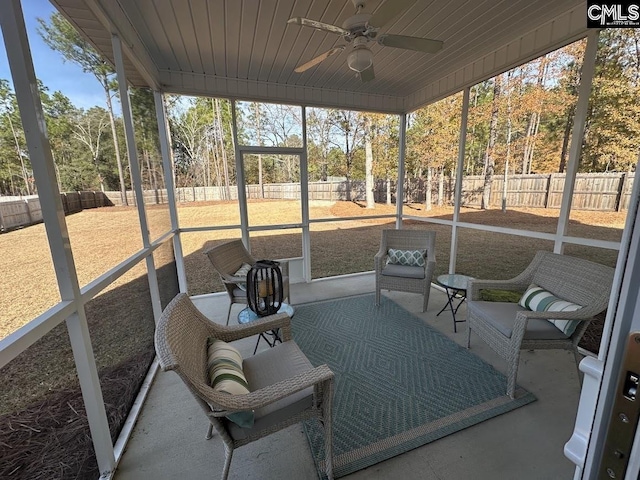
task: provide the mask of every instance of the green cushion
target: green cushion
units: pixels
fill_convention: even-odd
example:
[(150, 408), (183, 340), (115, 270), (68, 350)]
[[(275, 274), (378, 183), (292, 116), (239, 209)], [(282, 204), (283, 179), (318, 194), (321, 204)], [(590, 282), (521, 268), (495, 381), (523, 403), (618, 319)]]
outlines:
[(425, 267), (425, 259), (426, 251), (425, 249), (415, 250), (402, 250), (390, 248), (387, 253), (388, 257), (387, 260), (387, 264), (397, 265)]
[[(214, 390), (226, 393), (232, 395), (237, 395), (246, 394), (250, 392), (248, 384), (242, 368), (242, 358), (238, 350), (224, 341), (216, 339), (210, 341), (208, 349), (207, 366), (207, 371), (209, 383)], [(254, 411), (244, 411), (242, 412), (235, 412), (226, 416), (229, 420), (244, 428), (251, 428), (254, 423)]]
[[(527, 289), (519, 301), (519, 305), (532, 311), (545, 312), (566, 312), (579, 310), (582, 306), (559, 298), (535, 284), (531, 284)], [(550, 319), (548, 320), (567, 336), (571, 336), (579, 324), (581, 320), (570, 320)]]

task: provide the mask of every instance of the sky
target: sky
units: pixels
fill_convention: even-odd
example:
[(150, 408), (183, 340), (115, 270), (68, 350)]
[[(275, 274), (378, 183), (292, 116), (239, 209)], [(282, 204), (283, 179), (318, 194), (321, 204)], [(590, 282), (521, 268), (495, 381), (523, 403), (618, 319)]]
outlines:
[[(81, 68), (70, 62), (64, 62), (63, 57), (57, 52), (50, 49), (41, 38), (37, 31), (37, 17), (46, 19), (56, 10), (48, 0), (22, 0), (23, 12), (36, 75), (44, 84), (49, 89), (49, 93), (59, 90), (70, 99), (75, 106), (86, 109), (96, 105), (106, 107), (104, 90), (92, 74), (83, 72)], [(0, 79), (12, 80), (5, 49), (4, 39), (0, 34)]]

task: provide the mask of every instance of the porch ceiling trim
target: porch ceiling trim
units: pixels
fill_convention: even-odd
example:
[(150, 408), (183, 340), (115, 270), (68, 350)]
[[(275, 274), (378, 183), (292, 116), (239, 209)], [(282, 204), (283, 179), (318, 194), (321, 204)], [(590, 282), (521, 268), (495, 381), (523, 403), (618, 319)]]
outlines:
[(224, 77), (187, 72), (180, 72), (164, 70), (159, 72), (163, 91), (170, 93), (188, 95), (198, 95), (270, 102), (277, 103), (376, 111), (390, 113), (404, 113), (404, 99), (400, 97), (322, 88), (302, 86)]

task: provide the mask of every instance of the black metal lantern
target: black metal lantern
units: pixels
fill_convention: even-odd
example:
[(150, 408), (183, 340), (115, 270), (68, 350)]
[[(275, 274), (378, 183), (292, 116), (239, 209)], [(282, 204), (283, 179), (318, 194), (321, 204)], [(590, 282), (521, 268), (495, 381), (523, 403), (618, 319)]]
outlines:
[(277, 313), (282, 304), (283, 298), (283, 282), (282, 275), (278, 262), (269, 260), (258, 260), (251, 268), (247, 274), (247, 298), (249, 308), (260, 317), (271, 315)]

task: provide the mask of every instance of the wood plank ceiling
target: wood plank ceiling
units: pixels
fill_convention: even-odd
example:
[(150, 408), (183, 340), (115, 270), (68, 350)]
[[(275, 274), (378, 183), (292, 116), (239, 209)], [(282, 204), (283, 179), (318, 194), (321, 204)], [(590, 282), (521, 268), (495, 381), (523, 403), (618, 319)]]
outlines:
[[(351, 0), (53, 0), (54, 4), (108, 59), (112, 59), (110, 33), (120, 34), (131, 61), (127, 61), (130, 82), (135, 85), (149, 84), (170, 92), (277, 101), (396, 112), (408, 111), (586, 35), (586, 1), (575, 0), (418, 0), (381, 28), (380, 32), (437, 39), (444, 41), (444, 48), (434, 55), (378, 45), (374, 41), (369, 44), (374, 56), (375, 80), (363, 84), (347, 66), (349, 48), (301, 74), (294, 72), (294, 68), (337, 45), (347, 43), (338, 35), (286, 23), (289, 18), (300, 16), (340, 26), (356, 12)], [(364, 12), (373, 13), (380, 7), (382, 0), (364, 0)]]

